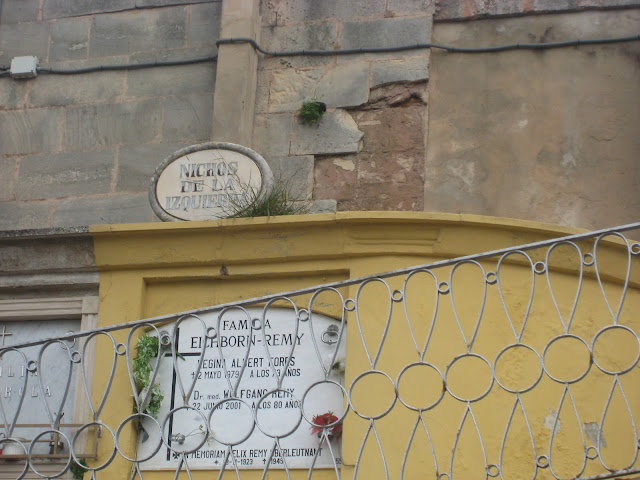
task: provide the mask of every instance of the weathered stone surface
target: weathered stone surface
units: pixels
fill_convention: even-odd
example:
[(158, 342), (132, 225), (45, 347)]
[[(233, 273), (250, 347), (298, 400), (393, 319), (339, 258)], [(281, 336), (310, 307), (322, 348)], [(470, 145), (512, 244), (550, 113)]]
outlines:
[(186, 31), (187, 13), (185, 7), (168, 8), (144, 10), (132, 12), (124, 12), (94, 16), (91, 29), (90, 52), (91, 56), (105, 56), (149, 50), (158, 50), (183, 47), (186, 41)]
[(528, 0), (524, 1), (518, 0), (507, 0), (496, 2), (457, 0), (435, 0), (436, 5), (435, 16), (437, 20), (450, 20), (491, 17), (517, 14), (579, 11), (592, 8), (633, 7), (640, 5), (640, 1), (636, 0)]
[[(92, 237), (83, 228), (64, 229), (45, 228), (27, 232), (15, 232), (13, 237), (7, 237), (0, 239), (0, 272), (14, 274), (36, 274), (42, 272), (53, 276), (55, 272), (62, 272), (72, 270), (87, 272), (95, 269), (95, 261)], [(38, 203), (18, 204), (24, 207), (38, 205), (45, 206), (48, 212), (49, 205), (43, 202)]]
[[(590, 228), (598, 228), (635, 221), (640, 204), (636, 171), (640, 128), (640, 108), (640, 98), (634, 93), (640, 83), (640, 46), (636, 42), (618, 45), (594, 46), (539, 52), (520, 52), (499, 56), (489, 54), (465, 57), (464, 61), (439, 52), (433, 51), (430, 76), (429, 141), (426, 169), (425, 209), (432, 211), (457, 212), (520, 218)], [(609, 36), (612, 30), (618, 35), (629, 35), (640, 30), (640, 12), (636, 10), (583, 12), (578, 15), (546, 15), (477, 22), (472, 32), (467, 24), (437, 23), (433, 41), (458, 45), (489, 45), (545, 39), (593, 38)]]
[(147, 143), (155, 139), (160, 132), (163, 106), (161, 100), (146, 100), (146, 101), (92, 105), (70, 107), (66, 110), (65, 133), (64, 144), (71, 148), (93, 148), (106, 145)]
[(16, 160), (13, 158), (0, 158), (0, 171), (3, 173), (0, 176), (0, 201), (7, 201), (14, 198), (14, 184), (16, 168)]
[(265, 156), (288, 156), (290, 147), (290, 139), (293, 117), (292, 113), (283, 113), (280, 114), (256, 115), (255, 120), (253, 134), (253, 149)]
[(215, 43), (220, 37), (220, 20), (221, 16), (222, 2), (215, 2), (191, 6), (191, 15), (188, 32), (188, 41), (190, 47), (203, 47), (208, 46), (215, 47)]
[[(297, 25), (274, 27), (262, 27), (260, 41), (262, 46), (267, 50), (282, 52), (286, 51), (309, 50), (331, 50), (336, 48), (337, 36), (337, 26), (332, 23), (322, 23), (318, 24)], [(288, 57), (262, 57), (262, 68), (270, 70), (286, 68), (304, 68), (329, 64), (334, 62), (334, 58), (330, 56), (318, 56), (301, 55)]]
[(392, 16), (399, 16), (405, 14), (426, 13), (433, 14), (435, 10), (435, 0), (389, 0), (387, 7), (388, 13)]
[(340, 45), (342, 49), (401, 46), (429, 42), (431, 35), (431, 18), (427, 16), (415, 18), (387, 18), (368, 21), (348, 22), (344, 23), (340, 37)]
[(156, 144), (138, 145), (127, 147), (121, 147), (119, 153), (119, 160), (116, 190), (122, 192), (141, 192), (149, 189), (151, 176), (157, 167), (167, 156), (188, 145), (184, 144), (166, 144)]
[(262, 14), (264, 25), (280, 25), (291, 22), (302, 22), (332, 18), (340, 18), (382, 16), (385, 10), (385, 0), (337, 0), (311, 1), (289, 0), (277, 2), (273, 1), (263, 2)]
[(285, 190), (292, 201), (301, 201), (310, 199), (312, 194), (313, 186), (313, 178), (314, 160), (313, 156), (297, 156), (293, 157), (265, 157), (272, 171), (275, 179), (275, 184)]
[(36, 88), (29, 89), (28, 101), (31, 106), (48, 106), (69, 105), (94, 102), (98, 100), (103, 101), (112, 101), (122, 94), (124, 79), (127, 73), (123, 71), (114, 71), (112, 72), (102, 72), (93, 74), (64, 76), (60, 75), (42, 75), (38, 77)]
[(319, 69), (308, 71), (284, 70), (274, 71), (270, 85), (270, 112), (296, 111), (300, 108), (303, 102), (315, 98), (327, 104), (328, 107), (348, 107), (357, 106), (367, 102), (369, 91), (369, 63), (360, 62), (340, 65), (323, 71)]
[(329, 70), (327, 74), (319, 81), (316, 87), (316, 95), (319, 100), (324, 102), (330, 107), (349, 107), (358, 106), (366, 103), (369, 93), (368, 82), (369, 84), (369, 65), (366, 63), (351, 63), (344, 65), (338, 65), (334, 68)]
[(53, 212), (52, 222), (53, 226), (92, 225), (97, 224), (148, 222), (152, 217), (152, 211), (148, 201), (148, 193), (128, 194), (94, 198), (79, 198), (62, 201)]
[(429, 52), (425, 52), (422, 56), (412, 57), (396, 60), (392, 60), (373, 63), (371, 67), (372, 79), (372, 88), (382, 85), (396, 82), (424, 80), (428, 79), (429, 75)]
[(273, 71), (269, 85), (269, 111), (274, 112), (291, 111), (295, 111), (300, 108), (303, 100), (312, 98), (314, 89), (320, 79), (325, 73), (325, 69), (321, 68), (317, 68), (312, 70), (297, 71), (292, 69), (286, 69)]
[(0, 64), (10, 65), (12, 58), (18, 56), (37, 56), (41, 63), (47, 60), (47, 56), (49, 37), (49, 24), (44, 22), (35, 22), (15, 24), (6, 24), (3, 22), (0, 32)]
[(202, 2), (202, 3), (215, 2), (216, 5), (219, 5), (223, 0), (136, 0), (136, 8), (147, 7), (157, 7), (170, 6), (184, 4), (194, 4)]
[(22, 158), (20, 162), (16, 192), (17, 200), (28, 200), (54, 198), (62, 198), (70, 196), (103, 193), (109, 192), (112, 172), (114, 167), (115, 155), (114, 149), (100, 151), (77, 153), (66, 153), (29, 156)]
[(52, 22), (51, 27), (49, 57), (50, 62), (62, 60), (86, 58), (88, 53), (90, 19), (87, 17), (62, 19)]
[(256, 99), (255, 110), (256, 114), (264, 113), (268, 112), (269, 94), (270, 74), (262, 69), (259, 64), (257, 75), (256, 95)]
[(312, 50), (329, 50), (334, 48), (337, 40), (337, 25), (330, 23), (319, 23), (321, 24), (299, 25), (283, 26), (262, 28), (261, 33), (261, 43), (265, 49), (273, 51)]
[(2, 7), (0, 13), (0, 19), (2, 20), (2, 24), (28, 22), (37, 20), (39, 5), (39, 0), (4, 0), (2, 3)]
[(336, 157), (319, 157), (315, 163), (314, 177), (315, 181), (314, 197), (317, 199), (331, 199), (335, 201), (343, 201), (353, 198), (357, 181), (356, 163), (358, 160), (356, 156)]
[(326, 112), (317, 125), (304, 125), (294, 121), (293, 134), (290, 151), (291, 155), (324, 154), (350, 153), (358, 151), (363, 132), (359, 130), (357, 125), (351, 116), (345, 110), (337, 110), (333, 112)]
[(95, 13), (113, 12), (135, 8), (136, 0), (93, 0), (89, 1), (83, 0), (44, 0), (43, 9), (43, 18), (48, 19), (70, 17), (80, 16)]
[(213, 110), (213, 93), (198, 95), (180, 95), (167, 98), (165, 102), (165, 110), (162, 137), (164, 141), (173, 142), (195, 143), (210, 140), (212, 128)]
[(0, 230), (12, 230), (37, 228), (49, 225), (49, 215), (50, 207), (48, 203), (44, 202), (24, 202), (0, 202)]
[(127, 96), (150, 96), (183, 94), (203, 92), (213, 92), (215, 83), (215, 76), (216, 68), (214, 63), (204, 63), (200, 64), (160, 67), (151, 69), (135, 70), (128, 72), (127, 85)]
[(427, 111), (426, 107), (415, 100), (408, 100), (407, 104), (397, 108), (383, 108), (370, 111), (354, 113), (354, 116), (359, 127), (364, 133), (364, 144), (363, 149), (368, 152), (400, 153), (414, 149), (418, 146), (424, 147), (426, 124), (426, 117)]
[(0, 111), (0, 151), (4, 154), (25, 154), (56, 150), (59, 146), (58, 131), (61, 120), (60, 112), (54, 109), (30, 109), (28, 110)]
[(0, 82), (0, 111), (7, 109), (10, 109), (18, 107), (24, 107), (25, 103), (25, 93), (27, 90), (28, 82), (14, 81), (5, 80)]
[(309, 207), (308, 214), (336, 213), (337, 208), (337, 202), (334, 200), (314, 200)]

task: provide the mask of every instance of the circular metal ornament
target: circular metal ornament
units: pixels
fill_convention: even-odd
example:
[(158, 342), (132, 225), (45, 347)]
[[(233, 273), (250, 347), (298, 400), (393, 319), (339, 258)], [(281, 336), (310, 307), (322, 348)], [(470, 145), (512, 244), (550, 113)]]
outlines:
[(183, 148), (165, 158), (152, 175), (149, 191), (149, 199), (154, 213), (163, 221), (211, 220), (225, 218), (240, 210), (248, 203), (260, 199), (273, 189), (274, 178), (270, 168), (262, 156), (253, 150), (236, 144), (223, 142), (208, 142)]

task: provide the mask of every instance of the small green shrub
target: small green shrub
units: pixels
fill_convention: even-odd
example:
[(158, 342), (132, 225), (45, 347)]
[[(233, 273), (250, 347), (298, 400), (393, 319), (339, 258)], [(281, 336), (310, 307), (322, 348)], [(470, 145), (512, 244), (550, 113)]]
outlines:
[(303, 103), (298, 113), (298, 118), (301, 123), (310, 125), (317, 124), (320, 119), (326, 111), (326, 104), (315, 99)]
[(69, 469), (72, 475), (74, 480), (83, 480), (85, 472), (88, 471), (84, 468), (87, 464), (85, 459), (80, 459), (79, 463), (72, 459)]
[[(146, 333), (138, 339), (136, 346), (137, 354), (133, 361), (132, 371), (135, 384), (139, 394), (149, 387), (150, 379), (153, 369), (151, 362), (151, 358), (158, 357), (159, 349), (159, 339)], [(151, 393), (147, 404), (144, 408), (143, 412), (148, 414), (155, 418), (158, 415), (164, 395), (156, 383), (151, 388)], [(142, 397), (146, 395), (146, 393)]]
[(308, 206), (302, 202), (298, 202), (291, 198), (287, 190), (281, 185), (276, 184), (272, 190), (265, 195), (259, 197), (258, 192), (251, 190), (247, 190), (247, 203), (231, 205), (231, 211), (228, 218), (244, 218), (266, 216), (274, 216), (304, 214), (308, 211)]

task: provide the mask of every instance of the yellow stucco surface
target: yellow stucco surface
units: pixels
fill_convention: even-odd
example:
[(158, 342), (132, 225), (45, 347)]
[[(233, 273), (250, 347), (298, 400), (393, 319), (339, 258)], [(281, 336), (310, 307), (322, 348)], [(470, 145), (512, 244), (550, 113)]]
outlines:
[[(384, 478), (385, 469), (375, 435), (380, 441), (389, 478), (399, 478), (404, 464), (404, 478), (435, 478), (435, 469), (461, 479), (485, 478), (485, 464), (501, 464), (504, 478), (532, 478), (535, 463), (531, 438), (538, 456), (547, 455), (554, 426), (556, 431), (550, 450), (553, 471), (563, 479), (581, 470), (585, 447), (595, 444), (586, 433), (592, 423), (599, 425), (615, 376), (605, 374), (594, 365), (589, 351), (595, 333), (613, 323), (592, 266), (584, 266), (580, 295), (571, 317), (581, 261), (572, 246), (562, 245), (549, 253), (549, 275), (533, 275), (524, 255), (512, 255), (500, 265), (498, 284), (487, 283), (479, 265), (487, 272), (497, 272), (497, 258), (434, 270), (438, 282), (449, 282), (449, 292), (437, 294), (435, 280), (427, 273), (414, 274), (404, 287), (405, 275), (372, 282), (338, 289), (344, 298), (354, 299), (356, 309), (345, 313), (348, 325), (345, 388), (351, 391), (352, 406), (365, 416), (378, 416), (397, 396), (407, 404), (423, 408), (438, 403), (420, 415), (397, 400), (387, 415), (372, 422), (348, 411), (342, 442), (342, 477), (350, 478), (362, 448), (357, 478)], [(527, 222), (466, 215), (367, 212), (326, 215), (158, 224), (93, 226), (97, 266), (100, 270), (100, 327), (318, 285), (573, 234), (578, 230)], [(616, 468), (626, 467), (638, 450), (628, 448), (628, 436), (633, 434), (623, 396), (616, 384), (602, 431), (601, 457)], [(598, 271), (611, 305), (616, 305), (622, 289), (627, 260), (621, 241), (609, 237), (598, 246)], [(614, 371), (632, 362), (639, 347), (636, 337), (617, 328), (602, 333), (593, 349), (595, 361)], [(121, 360), (101, 420), (115, 428), (132, 410), (132, 398), (125, 363)], [(639, 331), (640, 279), (636, 257), (630, 257), (633, 264), (619, 323)], [(309, 305), (310, 293), (294, 298), (297, 306), (340, 318), (344, 308), (337, 293), (326, 292)], [(640, 418), (640, 369), (637, 365), (619, 378), (634, 418)], [(93, 392), (97, 396), (106, 383), (105, 367), (111, 364), (110, 352), (97, 348)], [(118, 455), (108, 468), (111, 478), (126, 478), (132, 465)], [(565, 384), (551, 380), (539, 364), (546, 347), (544, 362), (548, 372), (560, 379), (575, 379), (587, 368), (586, 377), (572, 384), (560, 406)], [(517, 342), (508, 319), (518, 333), (529, 305), (532, 280), (536, 284), (520, 346), (506, 348)], [(135, 432), (123, 429), (120, 447), (134, 451)], [(583, 476), (603, 473), (598, 461), (587, 460)], [(97, 465), (112, 448), (108, 440), (100, 440)], [(584, 339), (589, 347), (574, 337), (552, 339), (563, 334), (567, 319), (574, 318), (568, 333)], [(174, 472), (145, 472), (144, 478), (173, 478)], [(318, 470), (313, 478), (336, 478), (333, 470)], [(242, 471), (242, 478), (261, 478), (261, 470)], [(473, 345), (468, 349), (459, 329), (469, 340), (480, 319)], [(521, 394), (510, 393), (491, 380), (494, 363), (496, 380)], [(270, 470), (266, 478), (286, 478), (283, 470)], [(539, 468), (537, 478), (552, 478), (549, 468)], [(543, 261), (546, 251), (530, 252), (533, 261)], [(593, 240), (579, 244), (584, 252), (592, 252)], [(375, 366), (368, 361), (365, 344), (372, 358), (381, 347)], [(196, 471), (193, 478), (210, 478), (212, 472)], [(117, 341), (126, 342), (126, 331), (113, 333)], [(307, 478), (307, 471), (293, 471), (293, 478)], [(483, 398), (469, 403), (454, 399), (451, 392), (464, 399)], [(429, 342), (422, 363), (420, 352), (428, 336)], [(523, 392), (542, 375), (533, 390)], [(578, 424), (571, 399), (579, 413)], [(412, 330), (419, 348), (413, 347)]]

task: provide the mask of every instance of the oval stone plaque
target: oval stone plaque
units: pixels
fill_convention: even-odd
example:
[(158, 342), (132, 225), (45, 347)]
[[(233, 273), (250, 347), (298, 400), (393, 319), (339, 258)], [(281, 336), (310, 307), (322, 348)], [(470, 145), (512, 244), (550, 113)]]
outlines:
[(249, 203), (263, 197), (273, 186), (273, 175), (264, 158), (251, 149), (230, 143), (218, 142), (209, 142), (184, 148), (167, 157), (157, 168), (151, 180), (149, 195), (152, 208), (158, 217), (164, 221), (197, 220), (205, 220), (225, 218), (242, 210)]

